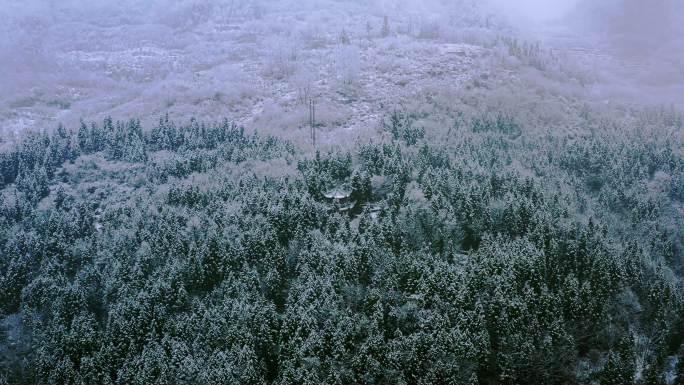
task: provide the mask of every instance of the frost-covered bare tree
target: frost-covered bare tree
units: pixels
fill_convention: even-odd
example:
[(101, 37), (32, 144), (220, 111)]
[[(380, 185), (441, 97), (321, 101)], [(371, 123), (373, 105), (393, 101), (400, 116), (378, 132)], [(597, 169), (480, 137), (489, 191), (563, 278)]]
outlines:
[(277, 79), (283, 79), (288, 77), (294, 73), (297, 67), (300, 51), (300, 44), (295, 36), (273, 36), (265, 39), (263, 45), (263, 60), (264, 70), (266, 74)]
[(348, 85), (353, 85), (359, 82), (361, 70), (361, 60), (360, 51), (358, 47), (354, 45), (345, 45), (337, 48), (334, 58), (335, 62), (334, 63), (337, 79), (343, 84)]
[(292, 82), (297, 91), (297, 97), (300, 103), (307, 104), (313, 95), (315, 83), (317, 79), (317, 72), (316, 68), (309, 66), (299, 66), (292, 77)]

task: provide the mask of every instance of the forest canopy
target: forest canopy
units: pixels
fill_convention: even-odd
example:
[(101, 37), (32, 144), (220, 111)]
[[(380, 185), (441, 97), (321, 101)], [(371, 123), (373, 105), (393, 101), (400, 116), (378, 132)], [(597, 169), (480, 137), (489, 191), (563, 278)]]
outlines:
[(0, 197), (0, 315), (0, 383), (91, 384), (146, 384), (491, 383), (665, 383), (667, 376), (684, 374), (684, 308), (682, 300), (682, 225), (676, 210), (684, 201), (684, 159), (680, 142), (670, 139), (682, 130), (682, 118), (670, 110), (640, 111), (641, 128), (618, 127), (622, 123), (585, 115), (586, 134), (565, 137), (528, 131), (517, 117), (504, 113), (459, 115), (442, 141), (419, 125), (416, 111), (396, 111), (385, 119), (376, 139), (336, 150), (311, 152), (283, 139), (251, 133), (231, 123), (174, 122), (163, 117), (155, 127), (143, 128), (137, 120), (82, 123), (79, 128), (32, 135), (0, 155), (2, 191)]

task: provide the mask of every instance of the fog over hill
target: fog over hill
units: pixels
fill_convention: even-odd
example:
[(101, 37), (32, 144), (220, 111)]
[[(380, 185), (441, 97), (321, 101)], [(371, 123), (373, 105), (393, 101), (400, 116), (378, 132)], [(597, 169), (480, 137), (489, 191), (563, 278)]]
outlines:
[(517, 27), (520, 32), (529, 39), (542, 41), (550, 48), (561, 55), (565, 54), (581, 63), (584, 69), (598, 76), (602, 80), (595, 85), (595, 95), (602, 98), (642, 102), (684, 105), (684, 42), (681, 38), (684, 33), (684, 4), (674, 0), (641, 1), (637, 0), (586, 1), (578, 0), (504, 2), (493, 0), (496, 9), (504, 10), (508, 16), (507, 20)]
[[(4, 22), (0, 39), (0, 85), (5, 92), (0, 98), (0, 119), (4, 133), (47, 128), (60, 121), (74, 125), (80, 118), (101, 117), (118, 112), (143, 115), (161, 113), (172, 108), (177, 95), (194, 101), (195, 105), (174, 107), (184, 113), (224, 115), (232, 110), (210, 98), (224, 94), (229, 105), (248, 93), (262, 99), (249, 76), (256, 76), (241, 58), (256, 59), (261, 55), (254, 47), (272, 42), (275, 35), (298, 36), (292, 43), (302, 45), (301, 36), (319, 34), (329, 39), (346, 27), (358, 46), (367, 26), (380, 30), (384, 14), (390, 18), (393, 34), (432, 36), (432, 42), (466, 40), (490, 46), (496, 36), (511, 36), (531, 42), (539, 42), (593, 79), (586, 90), (599, 99), (646, 102), (652, 104), (681, 104), (683, 77), (682, 4), (673, 0), (660, 0), (648, 3), (635, 0), (618, 0), (599, 2), (572, 0), (543, 1), (529, 0), (512, 2), (496, 0), (480, 4), (468, 1), (304, 1), (300, 2), (274, 1), (132, 1), (52, 2), (34, 0), (25, 2), (4, 1), (0, 10)], [(289, 26), (281, 25), (287, 16), (310, 11), (309, 16), (326, 12), (337, 15), (334, 21), (298, 22)]]

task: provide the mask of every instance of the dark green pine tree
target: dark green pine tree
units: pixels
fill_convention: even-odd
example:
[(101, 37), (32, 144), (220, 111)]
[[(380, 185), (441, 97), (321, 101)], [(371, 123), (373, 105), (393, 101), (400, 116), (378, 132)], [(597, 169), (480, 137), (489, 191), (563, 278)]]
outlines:
[(601, 385), (618, 385), (633, 384), (635, 371), (636, 370), (633, 343), (633, 339), (629, 331), (626, 336), (622, 338), (616, 347), (609, 354), (607, 361), (599, 375), (599, 380)]
[(79, 129), (77, 133), (77, 141), (80, 152), (84, 154), (88, 154), (92, 152), (93, 148), (92, 143), (92, 138), (91, 133), (86, 124), (82, 119), (80, 123)]
[(674, 385), (684, 385), (684, 346), (682, 346), (679, 351), (677, 358), (677, 363), (674, 371), (675, 377), (672, 383)]
[(371, 201), (372, 197), (372, 190), (370, 176), (366, 173), (355, 170), (352, 175), (351, 180), (351, 190), (352, 188), (351, 198), (358, 203), (361, 204)]

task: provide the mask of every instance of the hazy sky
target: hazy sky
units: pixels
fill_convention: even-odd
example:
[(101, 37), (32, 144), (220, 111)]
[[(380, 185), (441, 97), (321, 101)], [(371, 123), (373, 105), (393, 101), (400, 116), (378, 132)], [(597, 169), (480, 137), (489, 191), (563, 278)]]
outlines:
[(545, 21), (563, 17), (575, 7), (579, 1), (577, 0), (489, 0), (496, 8), (517, 21)]

